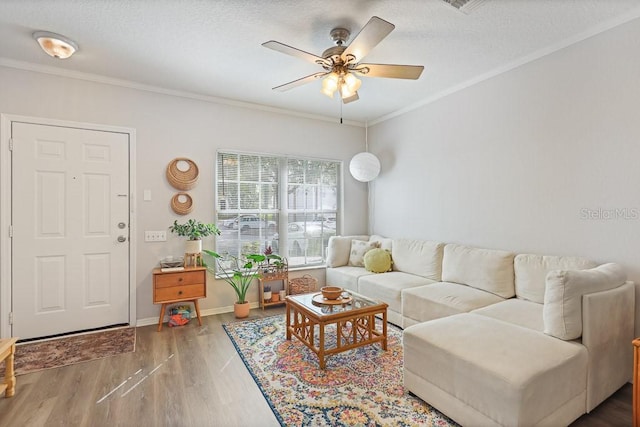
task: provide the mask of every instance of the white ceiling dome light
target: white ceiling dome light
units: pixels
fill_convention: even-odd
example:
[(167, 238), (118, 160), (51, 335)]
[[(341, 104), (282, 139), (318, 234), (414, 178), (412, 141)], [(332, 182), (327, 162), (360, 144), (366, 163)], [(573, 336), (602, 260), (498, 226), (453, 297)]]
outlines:
[(41, 31), (33, 32), (33, 36), (43, 50), (50, 56), (60, 59), (66, 59), (73, 55), (78, 49), (78, 45), (73, 40), (61, 35), (49, 32)]

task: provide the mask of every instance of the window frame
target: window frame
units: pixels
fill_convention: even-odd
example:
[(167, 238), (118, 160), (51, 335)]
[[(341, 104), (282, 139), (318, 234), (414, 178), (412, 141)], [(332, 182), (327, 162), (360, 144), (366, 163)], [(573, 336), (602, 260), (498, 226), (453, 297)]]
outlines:
[[(214, 216), (219, 228), (224, 231), (221, 221), (228, 221), (220, 216), (236, 217), (238, 238), (227, 240), (237, 242), (234, 249), (233, 256), (245, 252), (261, 252), (268, 241), (277, 242), (279, 248), (273, 252), (288, 258), (290, 270), (313, 268), (320, 268), (326, 265), (327, 255), (327, 243), (330, 236), (340, 234), (343, 205), (344, 179), (343, 173), (344, 167), (342, 160), (312, 157), (222, 149), (217, 149), (215, 157), (214, 166)], [(255, 209), (243, 209), (241, 204), (240, 172), (243, 164), (239, 164), (235, 182), (238, 186), (237, 205), (230, 209), (222, 209), (221, 204), (222, 200), (220, 166), (224, 160), (222, 156), (227, 155), (239, 156), (252, 156), (278, 159), (277, 203), (274, 209), (263, 209), (260, 205)], [(326, 209), (321, 205), (311, 209), (289, 209), (289, 202), (288, 191), (290, 186), (289, 177), (289, 164), (290, 160), (308, 162), (329, 163), (331, 168), (335, 168), (335, 185), (328, 186), (335, 194), (335, 209)], [(319, 261), (309, 261), (309, 257), (314, 257), (306, 254), (310, 239), (305, 233), (303, 239), (305, 243), (303, 262), (292, 262), (290, 255), (288, 231), (290, 224), (304, 222), (305, 230), (308, 222), (320, 223), (320, 250)], [(277, 226), (277, 239), (266, 239), (267, 231), (263, 236), (261, 227), (258, 232), (257, 241), (252, 242), (247, 246), (255, 246), (258, 250), (243, 251), (243, 246), (240, 227), (240, 218), (244, 215), (256, 215), (268, 225), (270, 221), (269, 215), (274, 215)], [(335, 215), (334, 227), (330, 227), (331, 222), (325, 219), (312, 221), (306, 218), (326, 218)], [(290, 215), (304, 215), (305, 219), (301, 221), (290, 221)], [(311, 184), (306, 182), (301, 182), (303, 186), (316, 185), (322, 197), (322, 183)], [(214, 244), (216, 248), (220, 247), (221, 236), (216, 236)], [(260, 187), (263, 183), (260, 176), (256, 182)]]

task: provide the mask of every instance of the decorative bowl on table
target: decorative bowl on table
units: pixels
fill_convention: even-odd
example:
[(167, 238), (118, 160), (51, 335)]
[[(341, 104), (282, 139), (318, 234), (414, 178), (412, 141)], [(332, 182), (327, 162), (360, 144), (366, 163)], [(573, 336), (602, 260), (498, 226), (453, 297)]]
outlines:
[(330, 300), (336, 300), (341, 297), (343, 290), (342, 288), (333, 286), (326, 286), (321, 288), (321, 292), (324, 298)]

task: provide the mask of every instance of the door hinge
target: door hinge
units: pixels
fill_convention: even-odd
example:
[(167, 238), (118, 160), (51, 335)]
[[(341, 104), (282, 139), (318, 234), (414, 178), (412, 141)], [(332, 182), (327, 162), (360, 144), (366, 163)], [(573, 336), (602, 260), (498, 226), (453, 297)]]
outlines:
[(12, 325), (13, 325), (13, 312), (10, 312), (9, 315), (9, 324)]
[(12, 238), (13, 236), (13, 227), (11, 224), (9, 227), (9, 238)]
[(9, 151), (13, 151), (13, 140), (11, 137), (9, 140)]

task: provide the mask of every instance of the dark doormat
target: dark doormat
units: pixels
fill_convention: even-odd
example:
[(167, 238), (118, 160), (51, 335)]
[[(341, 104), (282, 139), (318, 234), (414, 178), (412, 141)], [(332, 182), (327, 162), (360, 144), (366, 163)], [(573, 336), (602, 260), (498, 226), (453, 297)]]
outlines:
[[(41, 341), (21, 343), (17, 343), (14, 364), (16, 375), (20, 375), (51, 368), (55, 368), (135, 351), (136, 327), (124, 327), (57, 338)], [(0, 368), (0, 376), (4, 375), (4, 362)]]

